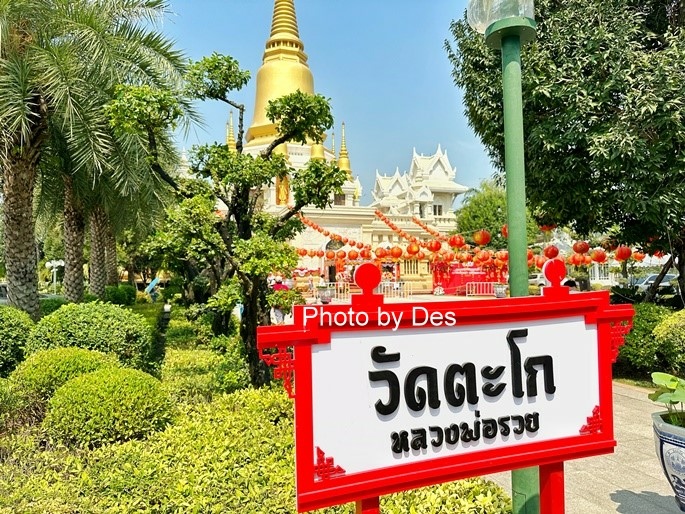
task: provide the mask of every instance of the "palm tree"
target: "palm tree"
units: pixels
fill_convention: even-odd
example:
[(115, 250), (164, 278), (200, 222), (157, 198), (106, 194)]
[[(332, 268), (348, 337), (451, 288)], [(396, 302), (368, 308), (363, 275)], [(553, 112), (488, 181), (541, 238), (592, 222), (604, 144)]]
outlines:
[(50, 149), (49, 141), (62, 140), (74, 174), (86, 171), (96, 176), (113, 172), (111, 158), (116, 146), (103, 107), (110, 99), (116, 83), (142, 83), (164, 88), (176, 88), (180, 83), (185, 64), (182, 55), (173, 49), (172, 43), (154, 29), (154, 23), (167, 12), (167, 3), (162, 0), (0, 0), (0, 168), (2, 172), (4, 200), (3, 219), (9, 302), (36, 317), (38, 313), (37, 279), (33, 198), (41, 160)]

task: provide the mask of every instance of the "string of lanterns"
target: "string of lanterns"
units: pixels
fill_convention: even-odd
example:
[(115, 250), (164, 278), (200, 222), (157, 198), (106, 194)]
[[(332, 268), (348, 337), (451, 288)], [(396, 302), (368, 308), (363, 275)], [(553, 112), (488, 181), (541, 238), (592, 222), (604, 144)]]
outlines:
[[(482, 248), (491, 241), (491, 234), (486, 230), (478, 230), (471, 235), (476, 246), (472, 249), (461, 233), (447, 236), (428, 226), (415, 216), (411, 221), (435, 238), (429, 241), (422, 241), (402, 230), (380, 211), (376, 210), (374, 214), (403, 239), (410, 243), (403, 250), (398, 244), (388, 249), (379, 246), (372, 251), (371, 245), (356, 241), (326, 229), (301, 213), (296, 214), (300, 221), (323, 235), (351, 247), (348, 251), (342, 250), (318, 250), (298, 248), (297, 252), (300, 257), (320, 258), (324, 257), (329, 260), (352, 261), (378, 259), (391, 259), (396, 261), (403, 258), (422, 260), (427, 257), (433, 264), (442, 267), (454, 261), (460, 262), (467, 266), (476, 266), (486, 271), (502, 273), (507, 269), (509, 253), (505, 250), (495, 251)], [(529, 248), (527, 258), (528, 266), (540, 269), (548, 259), (560, 258), (572, 266), (587, 266), (593, 263), (606, 263), (610, 255), (602, 248), (590, 249), (589, 244), (583, 240), (573, 243), (573, 253), (563, 259), (557, 246), (551, 244), (546, 246), (540, 254), (535, 254)], [(645, 253), (638, 250), (634, 251), (626, 245), (618, 245), (613, 249), (615, 261), (621, 262), (631, 259), (640, 262), (646, 257)], [(551, 231), (555, 226), (541, 226), (541, 230)], [(508, 236), (506, 224), (502, 229), (502, 236)], [(451, 250), (443, 248), (445, 242)], [(432, 255), (428, 255), (422, 249), (430, 251)]]

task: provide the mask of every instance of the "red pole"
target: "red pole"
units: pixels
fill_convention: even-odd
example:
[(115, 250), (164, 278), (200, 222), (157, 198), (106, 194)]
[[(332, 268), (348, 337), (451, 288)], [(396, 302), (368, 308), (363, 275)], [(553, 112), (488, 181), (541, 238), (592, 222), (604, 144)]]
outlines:
[(374, 497), (372, 498), (367, 498), (356, 502), (356, 507), (355, 514), (380, 514), (379, 497)]
[(539, 466), (540, 496), (540, 510), (541, 514), (565, 514), (564, 497), (564, 461), (545, 465)]

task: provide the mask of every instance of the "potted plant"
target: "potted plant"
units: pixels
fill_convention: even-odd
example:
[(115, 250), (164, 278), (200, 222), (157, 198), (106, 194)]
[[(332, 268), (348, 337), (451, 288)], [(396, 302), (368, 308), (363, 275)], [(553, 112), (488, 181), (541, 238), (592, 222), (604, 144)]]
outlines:
[(648, 396), (651, 400), (665, 405), (667, 410), (652, 414), (656, 451), (664, 472), (674, 490), (676, 502), (681, 511), (685, 512), (685, 412), (683, 408), (685, 400), (685, 380), (670, 374), (661, 372), (654, 372), (651, 377), (657, 389)]

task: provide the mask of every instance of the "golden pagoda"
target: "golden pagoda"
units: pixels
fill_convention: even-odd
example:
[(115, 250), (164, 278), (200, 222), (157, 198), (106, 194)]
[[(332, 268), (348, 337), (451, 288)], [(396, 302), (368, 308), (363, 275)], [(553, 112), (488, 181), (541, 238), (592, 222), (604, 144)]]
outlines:
[(314, 94), (314, 80), (307, 63), (307, 56), (304, 52), (304, 45), (299, 36), (296, 14), (293, 0), (275, 0), (270, 36), (267, 41), (262, 64), (257, 73), (256, 80), (256, 95), (253, 120), (246, 137), (248, 147), (271, 141), (278, 135), (274, 124), (266, 118), (267, 102), (299, 90), (306, 93)]

